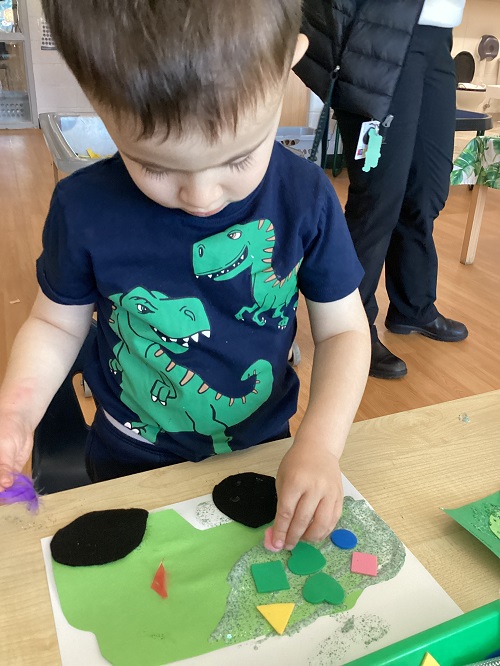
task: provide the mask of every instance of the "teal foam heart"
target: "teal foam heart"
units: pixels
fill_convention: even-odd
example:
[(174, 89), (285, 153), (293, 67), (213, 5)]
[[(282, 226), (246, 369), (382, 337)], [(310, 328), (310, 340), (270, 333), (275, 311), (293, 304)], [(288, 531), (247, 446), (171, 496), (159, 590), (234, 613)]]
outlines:
[(297, 575), (306, 575), (313, 574), (321, 570), (326, 565), (326, 559), (320, 551), (310, 544), (305, 542), (299, 542), (291, 552), (291, 555), (288, 561), (288, 567), (291, 572)]
[(324, 572), (320, 572), (307, 579), (302, 591), (303, 596), (306, 601), (313, 604), (318, 604), (324, 602), (334, 605), (342, 603), (345, 598), (345, 592), (341, 585), (333, 578)]

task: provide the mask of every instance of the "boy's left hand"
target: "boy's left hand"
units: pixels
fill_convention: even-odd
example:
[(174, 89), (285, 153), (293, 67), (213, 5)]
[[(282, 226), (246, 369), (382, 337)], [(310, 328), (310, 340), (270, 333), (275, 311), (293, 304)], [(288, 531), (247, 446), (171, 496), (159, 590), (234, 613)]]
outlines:
[(278, 470), (276, 482), (278, 501), (276, 517), (272, 531), (272, 544), (276, 550), (293, 549), (299, 540), (318, 542), (327, 537), (333, 530), (342, 512), (343, 492), (339, 460), (328, 448), (297, 440), (283, 458)]

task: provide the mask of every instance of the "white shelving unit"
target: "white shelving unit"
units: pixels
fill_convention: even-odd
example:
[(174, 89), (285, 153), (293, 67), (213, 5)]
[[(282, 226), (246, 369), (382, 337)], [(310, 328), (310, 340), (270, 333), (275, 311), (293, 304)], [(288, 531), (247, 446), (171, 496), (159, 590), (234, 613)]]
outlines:
[(34, 84), (31, 62), (31, 48), (28, 30), (28, 21), (26, 0), (14, 0), (12, 10), (14, 21), (10, 32), (0, 29), (0, 129), (33, 127), (38, 124)]

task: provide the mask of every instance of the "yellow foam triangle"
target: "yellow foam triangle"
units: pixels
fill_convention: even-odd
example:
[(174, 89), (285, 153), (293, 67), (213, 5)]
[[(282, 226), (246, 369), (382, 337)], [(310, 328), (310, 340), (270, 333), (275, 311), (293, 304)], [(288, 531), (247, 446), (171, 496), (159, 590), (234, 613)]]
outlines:
[(277, 603), (275, 604), (260, 605), (256, 607), (263, 616), (275, 630), (279, 635), (283, 634), (295, 606), (295, 603)]
[(440, 666), (438, 662), (435, 659), (430, 653), (426, 652), (420, 665), (421, 666)]

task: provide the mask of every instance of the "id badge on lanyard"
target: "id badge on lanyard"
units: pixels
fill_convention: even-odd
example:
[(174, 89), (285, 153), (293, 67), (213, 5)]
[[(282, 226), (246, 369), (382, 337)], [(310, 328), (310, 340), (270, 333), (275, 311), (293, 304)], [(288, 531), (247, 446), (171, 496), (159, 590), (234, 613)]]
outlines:
[(355, 160), (365, 159), (365, 163), (362, 169), (366, 173), (377, 166), (381, 153), (380, 151), (383, 137), (380, 133), (380, 121), (371, 120), (363, 123), (360, 132), (356, 149)]

